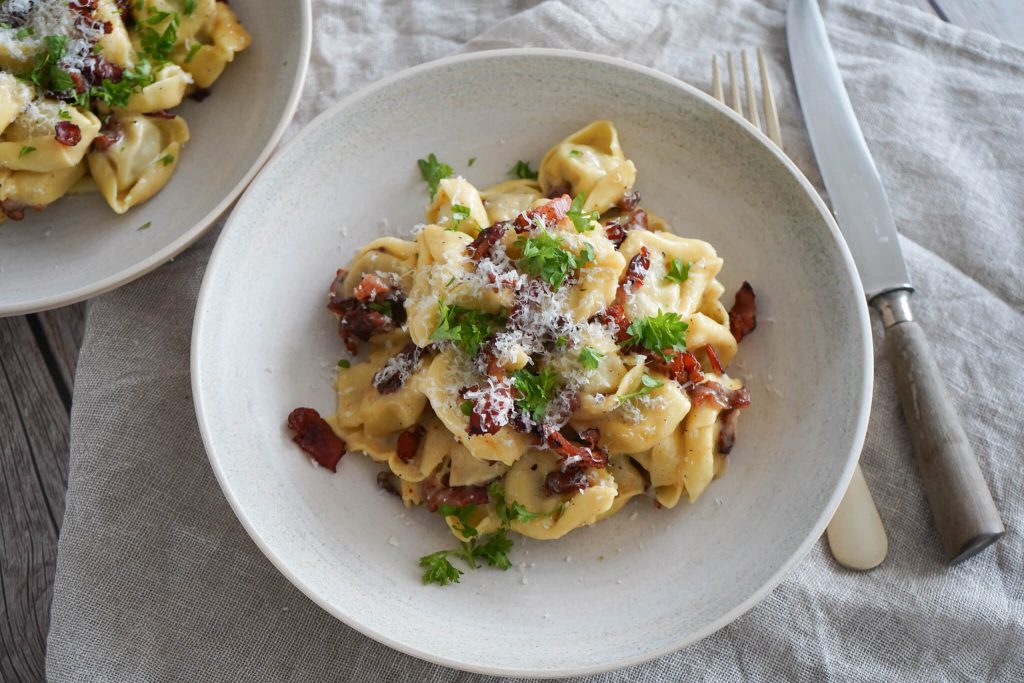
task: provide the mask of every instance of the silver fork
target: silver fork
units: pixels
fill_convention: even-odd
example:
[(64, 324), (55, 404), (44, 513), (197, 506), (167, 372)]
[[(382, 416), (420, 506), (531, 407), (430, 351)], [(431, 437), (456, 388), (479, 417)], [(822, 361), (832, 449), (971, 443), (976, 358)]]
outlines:
[[(828, 526), (826, 533), (830, 549), (836, 561), (847, 568), (864, 571), (878, 566), (885, 558), (888, 548), (887, 535), (858, 462), (845, 495)], [(726, 54), (726, 65), (729, 81), (729, 97), (727, 102), (719, 72), (718, 55), (712, 54), (712, 75), (711, 84), (712, 96), (744, 117), (755, 127), (766, 134), (781, 151), (783, 147), (776, 104), (763, 52), (759, 47), (756, 52), (759, 71), (765, 127), (762, 127), (746, 51), (741, 51), (738, 58), (743, 76), (746, 106), (741, 98), (736, 69), (737, 59), (732, 52)]]

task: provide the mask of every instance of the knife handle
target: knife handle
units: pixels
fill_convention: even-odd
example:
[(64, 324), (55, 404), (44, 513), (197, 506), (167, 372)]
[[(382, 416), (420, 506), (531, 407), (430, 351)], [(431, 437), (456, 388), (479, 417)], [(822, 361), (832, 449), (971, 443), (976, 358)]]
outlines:
[(986, 482), (975, 457), (923, 330), (913, 318), (909, 304), (910, 290), (895, 290), (875, 297), (870, 302), (881, 314), (885, 330), (886, 353), (893, 367), (897, 391), (908, 425), (922, 480), (938, 532), (950, 564), (956, 564), (971, 557), (1004, 535), (1005, 530)]

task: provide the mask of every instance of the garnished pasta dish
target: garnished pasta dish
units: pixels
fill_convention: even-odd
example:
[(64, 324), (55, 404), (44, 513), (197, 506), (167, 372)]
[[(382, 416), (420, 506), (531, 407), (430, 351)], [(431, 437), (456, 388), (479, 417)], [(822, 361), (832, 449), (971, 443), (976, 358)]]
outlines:
[(554, 539), (618, 513), (635, 496), (649, 496), (658, 507), (674, 508), (684, 497), (694, 502), (723, 471), (734, 442), (738, 412), (751, 404), (747, 387), (726, 372), (740, 340), (756, 327), (754, 290), (745, 282), (728, 312), (721, 301), (724, 289), (717, 279), (724, 262), (708, 242), (676, 236), (665, 222), (642, 207), (634, 185), (637, 169), (624, 155), (613, 123), (597, 120), (549, 149), (536, 172), (520, 160), (510, 172), (513, 178), (481, 191), (432, 154), (418, 163), (431, 194), (425, 224), (414, 227), (410, 240), (383, 236), (362, 247), (331, 283), (327, 304), (345, 349), (360, 360), (340, 360), (337, 376), (337, 412), (324, 418), (311, 408), (296, 408), (287, 419), (296, 444), (333, 472), (346, 450), (359, 450), (384, 466), (377, 483), (405, 501), (440, 513), (460, 545), (421, 558), (424, 583), (457, 582), (464, 567), (509, 567), (510, 531), (537, 539)]
[(227, 3), (211, 0), (1, 0), (0, 5), (0, 218), (22, 219), (27, 208), (41, 209), (65, 195), (99, 191), (113, 210), (120, 214), (154, 196), (172, 177), (190, 130), (182, 117), (170, 112), (188, 96), (202, 100), (235, 54), (249, 46), (251, 38)]

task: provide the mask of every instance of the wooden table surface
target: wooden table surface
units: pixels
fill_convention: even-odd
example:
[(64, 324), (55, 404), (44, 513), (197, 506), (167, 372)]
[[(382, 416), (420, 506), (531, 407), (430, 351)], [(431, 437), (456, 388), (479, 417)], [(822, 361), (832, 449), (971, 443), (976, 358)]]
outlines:
[[(68, 469), (69, 417), (77, 357), (84, 331), (85, 303), (27, 316), (0, 319), (0, 564), (0, 586), (4, 615), (0, 620), (0, 681), (38, 681), (43, 679), (45, 648), (58, 537), (63, 518)], [(1008, 41), (1024, 45), (1024, 3), (1020, 0), (897, 0), (959, 26), (985, 31)]]

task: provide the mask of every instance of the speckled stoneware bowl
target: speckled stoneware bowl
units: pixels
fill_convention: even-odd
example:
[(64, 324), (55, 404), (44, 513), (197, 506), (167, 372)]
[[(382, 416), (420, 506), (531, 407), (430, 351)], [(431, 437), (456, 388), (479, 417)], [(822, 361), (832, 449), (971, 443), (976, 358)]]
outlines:
[(187, 100), (176, 111), (187, 120), (191, 135), (172, 180), (156, 197), (120, 216), (114, 213), (99, 194), (62, 198), (39, 213), (28, 211), (24, 220), (0, 222), (0, 316), (38, 311), (83, 300), (124, 284), (162, 265), (198, 239), (239, 195), (271, 153), (294, 114), (305, 77), (311, 45), (311, 12), (309, 0), (295, 0), (288, 2), (232, 3), (233, 8), (254, 39), (251, 46), (239, 54), (213, 86), (212, 93), (203, 103)]
[[(851, 258), (825, 206), (796, 167), (737, 115), (691, 87), (649, 69), (597, 56), (550, 50), (480, 52), (426, 64), (386, 79), (336, 105), (307, 127), (262, 171), (240, 201), (217, 245), (201, 290), (193, 336), (192, 375), (198, 419), (213, 467), (230, 504), (261, 549), (309, 597), (354, 628), (390, 646), (425, 659), (472, 671), (533, 676), (569, 675), (615, 669), (676, 650), (728, 624), (766, 595), (820, 536), (850, 476), (867, 427), (872, 365), (866, 304)], [(729, 371), (748, 380), (754, 405), (743, 414), (728, 471), (696, 504), (658, 510), (646, 499), (634, 500), (623, 514), (550, 543), (516, 539), (513, 569), (467, 572), (460, 584), (443, 588), (421, 585), (417, 557), (453, 544), (440, 518), (422, 509), (408, 511), (374, 485), (375, 465), (361, 455), (347, 455), (335, 475), (317, 467), (290, 442), (284, 419), (298, 405), (333, 411), (332, 378), (342, 347), (324, 301), (334, 273), (361, 245), (382, 234), (403, 234), (422, 220), (427, 194), (414, 161), (433, 151), (482, 187), (501, 180), (517, 158), (537, 161), (551, 144), (598, 117), (615, 121), (627, 156), (635, 161), (645, 205), (667, 218), (679, 233), (711, 241), (725, 261), (726, 304), (744, 278), (757, 289), (760, 324)]]

